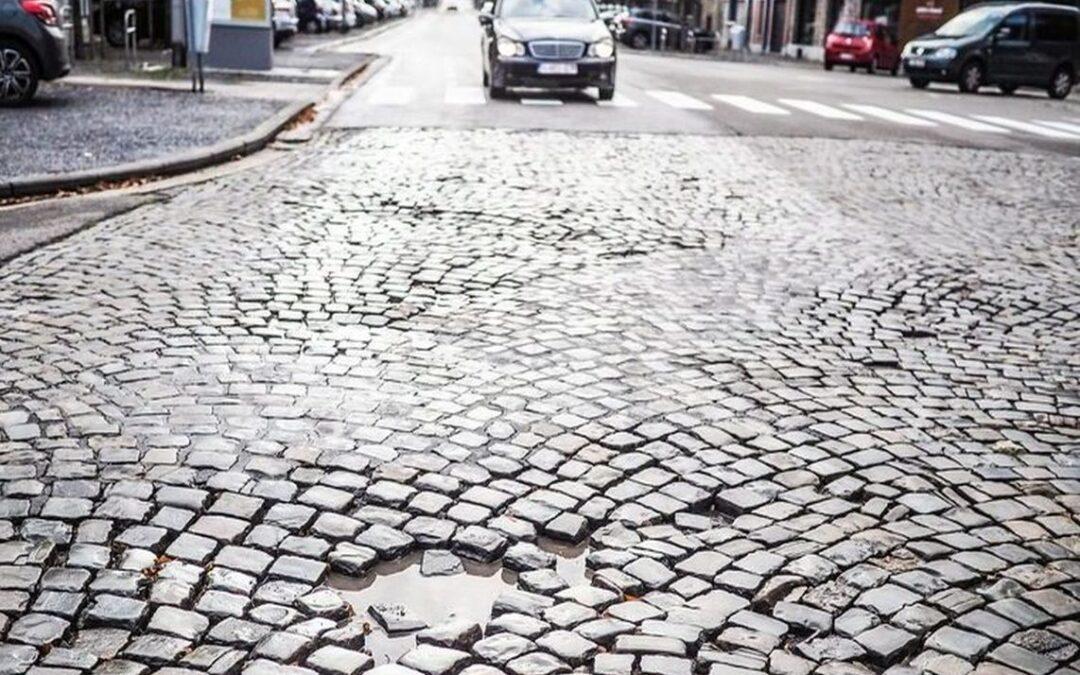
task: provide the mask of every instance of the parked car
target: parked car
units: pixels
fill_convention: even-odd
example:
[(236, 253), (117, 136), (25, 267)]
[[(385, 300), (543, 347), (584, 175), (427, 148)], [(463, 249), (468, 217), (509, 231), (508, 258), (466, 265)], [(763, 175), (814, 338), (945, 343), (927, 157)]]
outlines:
[(0, 0), (0, 105), (23, 105), (32, 99), (41, 81), (53, 80), (64, 76), (71, 70), (64, 35), (59, 27), (58, 14), (55, 6), (47, 0)]
[(376, 9), (371, 5), (363, 0), (353, 0), (355, 17), (354, 16), (355, 25), (359, 27), (371, 25), (377, 23), (379, 19), (379, 15)]
[(392, 10), (385, 0), (367, 0), (377, 11), (380, 19), (393, 18)]
[[(650, 9), (634, 8), (619, 17), (622, 29), (621, 36), (622, 42), (636, 49), (647, 49), (653, 45), (654, 35), (657, 46), (670, 46), (677, 45), (683, 29), (681, 21), (672, 13), (662, 10), (654, 11)], [(662, 42), (665, 38), (666, 29), (666, 45)]]
[(904, 69), (913, 87), (924, 88), (931, 82), (955, 82), (962, 92), (975, 93), (984, 85), (996, 85), (1003, 93), (1010, 94), (1020, 87), (1036, 87), (1046, 90), (1051, 98), (1062, 99), (1067, 97), (1075, 84), (1080, 63), (1080, 10), (1072, 7), (1038, 3), (1009, 3), (978, 6), (958, 15), (933, 32), (909, 42), (903, 52)]
[(835, 65), (846, 65), (853, 71), (857, 68), (865, 68), (869, 74), (879, 69), (890, 71), (894, 76), (899, 72), (901, 61), (899, 46), (888, 28), (871, 20), (842, 19), (828, 35), (825, 42), (824, 59), (824, 68), (831, 71)]
[(689, 38), (692, 42), (692, 51), (695, 53), (705, 53), (715, 50), (718, 41), (718, 37), (715, 31), (698, 28), (689, 30)]
[(600, 100), (611, 100), (615, 90), (616, 54), (615, 41), (608, 27), (600, 17), (592, 0), (497, 0), (482, 7), (479, 18), (482, 28), (483, 83), (492, 98), (502, 98), (509, 87), (530, 87), (548, 89), (598, 87)]
[(272, 21), (274, 36), (274, 47), (280, 45), (283, 41), (296, 34), (298, 30), (299, 23), (296, 12), (296, 5), (294, 0), (273, 0), (272, 6), (273, 10)]
[(296, 11), (298, 19), (298, 25), (300, 29), (309, 32), (325, 32), (328, 28), (328, 21), (319, 0), (296, 0)]

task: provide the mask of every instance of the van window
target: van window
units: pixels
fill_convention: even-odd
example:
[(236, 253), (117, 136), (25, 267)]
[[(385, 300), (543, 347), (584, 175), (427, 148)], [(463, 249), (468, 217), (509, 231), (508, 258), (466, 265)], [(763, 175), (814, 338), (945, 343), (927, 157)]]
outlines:
[(1078, 38), (1077, 20), (1075, 16), (1060, 12), (1036, 12), (1034, 16), (1034, 38), (1039, 41), (1054, 42), (1075, 42)]
[(1001, 23), (997, 30), (997, 35), (1003, 39), (1013, 41), (1023, 41), (1028, 39), (1028, 12), (1020, 11), (1008, 15)]

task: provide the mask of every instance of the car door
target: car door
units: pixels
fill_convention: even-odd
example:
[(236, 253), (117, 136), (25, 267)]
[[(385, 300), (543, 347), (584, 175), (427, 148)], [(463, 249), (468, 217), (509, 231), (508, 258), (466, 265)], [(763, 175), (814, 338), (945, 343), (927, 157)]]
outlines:
[(1028, 63), (1030, 48), (1030, 10), (1017, 10), (1006, 16), (995, 30), (990, 39), (992, 43), (988, 50), (989, 56), (987, 74), (989, 79), (996, 82), (1011, 83), (1020, 82), (1029, 68)]
[(1049, 9), (1038, 9), (1033, 12), (1033, 36), (1029, 70), (1025, 78), (1025, 84), (1040, 86), (1045, 85), (1058, 65), (1069, 60), (1077, 40), (1077, 21), (1075, 13)]

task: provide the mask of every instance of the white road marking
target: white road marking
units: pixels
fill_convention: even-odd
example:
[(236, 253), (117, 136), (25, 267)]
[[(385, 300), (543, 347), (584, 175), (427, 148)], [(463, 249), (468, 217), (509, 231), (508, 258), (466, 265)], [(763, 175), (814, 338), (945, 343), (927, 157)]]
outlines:
[(712, 106), (704, 102), (680, 92), (669, 90), (647, 90), (646, 94), (659, 101), (672, 107), (689, 110), (713, 110)]
[(539, 98), (523, 98), (519, 100), (524, 105), (547, 106), (559, 106), (563, 105), (563, 101), (559, 99)]
[(454, 86), (446, 88), (445, 97), (445, 103), (449, 105), (484, 105), (487, 101), (482, 87), (476, 86)]
[(1067, 132), (1072, 133), (1080, 134), (1080, 124), (1066, 122), (1047, 120), (1035, 120), (1038, 124), (1047, 126)]
[(830, 119), (852, 121), (862, 121), (862, 117), (835, 107), (809, 100), (781, 98), (779, 102), (785, 105), (825, 118)]
[(997, 116), (981, 115), (976, 115), (977, 118), (990, 123), (1026, 132), (1048, 138), (1062, 140), (1080, 140), (1080, 134), (1073, 134), (1061, 130), (1040, 126), (1036, 124), (1011, 119)]
[(371, 90), (367, 100), (368, 105), (380, 105), (399, 106), (409, 104), (413, 99), (415, 95), (415, 88), (408, 86), (377, 86)]
[(635, 101), (617, 92), (612, 99), (608, 101), (597, 101), (597, 105), (603, 107), (627, 108), (638, 107), (639, 104)]
[(746, 96), (740, 95), (727, 95), (715, 94), (711, 97), (716, 100), (754, 114), (779, 115), (790, 115), (790, 111), (775, 105)]
[(998, 126), (996, 126), (961, 116), (939, 111), (920, 109), (906, 109), (908, 113), (946, 124), (974, 131), (1005, 134), (1010, 133), (1008, 129)]
[(913, 126), (930, 127), (937, 126), (935, 122), (920, 118), (877, 106), (860, 104), (843, 104), (844, 107), (867, 116), (874, 117), (887, 121), (908, 126)]

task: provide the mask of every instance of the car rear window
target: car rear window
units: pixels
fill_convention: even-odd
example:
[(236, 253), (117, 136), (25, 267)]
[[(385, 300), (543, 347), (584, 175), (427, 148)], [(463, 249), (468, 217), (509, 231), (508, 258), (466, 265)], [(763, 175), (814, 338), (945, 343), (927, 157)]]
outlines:
[(839, 21), (836, 25), (833, 31), (837, 35), (852, 37), (865, 37), (870, 35), (869, 27), (865, 24), (853, 21)]
[(1078, 40), (1078, 30), (1076, 16), (1067, 13), (1057, 12), (1036, 12), (1034, 18), (1034, 35), (1036, 40), (1051, 42), (1074, 42)]

